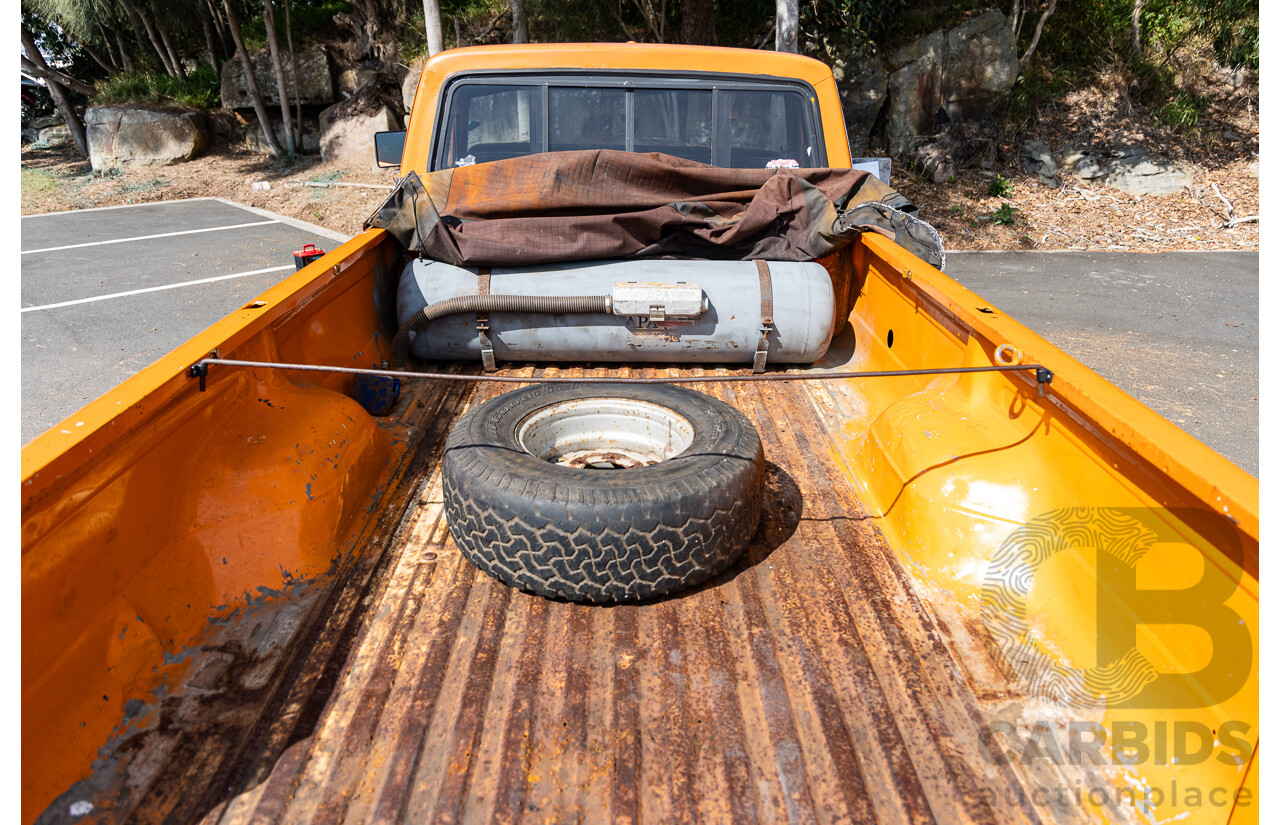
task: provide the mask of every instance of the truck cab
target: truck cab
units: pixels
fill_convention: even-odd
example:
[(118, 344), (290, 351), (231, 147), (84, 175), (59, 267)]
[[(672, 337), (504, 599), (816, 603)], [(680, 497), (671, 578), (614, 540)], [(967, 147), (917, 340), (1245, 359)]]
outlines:
[(417, 90), (404, 147), (402, 171), (428, 172), (450, 167), (470, 155), (480, 162), (541, 152), (580, 149), (615, 149), (639, 152), (660, 152), (718, 166), (760, 168), (777, 157), (794, 158), (803, 166), (848, 167), (850, 156), (838, 95), (829, 68), (817, 61), (795, 55), (735, 49), (627, 43), (476, 47), (443, 53), (425, 68)]

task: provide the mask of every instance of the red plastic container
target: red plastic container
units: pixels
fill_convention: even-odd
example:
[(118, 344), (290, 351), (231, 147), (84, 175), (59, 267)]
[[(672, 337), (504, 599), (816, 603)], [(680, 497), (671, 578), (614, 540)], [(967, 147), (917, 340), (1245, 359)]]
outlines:
[(301, 250), (297, 250), (292, 253), (295, 259), (295, 264), (296, 270), (300, 270), (316, 259), (326, 254), (324, 250), (319, 249), (313, 244), (306, 244)]

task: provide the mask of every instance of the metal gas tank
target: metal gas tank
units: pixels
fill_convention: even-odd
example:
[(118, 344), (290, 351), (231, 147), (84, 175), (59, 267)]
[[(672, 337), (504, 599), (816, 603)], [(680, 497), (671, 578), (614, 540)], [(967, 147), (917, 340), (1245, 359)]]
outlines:
[[(658, 294), (687, 295), (692, 286), (702, 289), (702, 310), (696, 315), (675, 315), (658, 304), (651, 314), (578, 314), (560, 315), (514, 312), (490, 314), (488, 334), (498, 361), (576, 361), (722, 363), (752, 362), (761, 331), (761, 288), (756, 262), (647, 259), (493, 268), (490, 274), (489, 294), (556, 296), (627, 295), (628, 300), (615, 300), (615, 312), (632, 313), (645, 302), (633, 300), (638, 286)], [(834, 294), (829, 273), (816, 262), (769, 262), (772, 289), (774, 330), (768, 337), (768, 363), (812, 364), (825, 354), (833, 334)], [(415, 258), (405, 269), (398, 285), (397, 318), (401, 325), (425, 306), (450, 298), (477, 294), (478, 270)], [(438, 319), (414, 339), (410, 353), (423, 360), (480, 360), (482, 346), (475, 314)]]

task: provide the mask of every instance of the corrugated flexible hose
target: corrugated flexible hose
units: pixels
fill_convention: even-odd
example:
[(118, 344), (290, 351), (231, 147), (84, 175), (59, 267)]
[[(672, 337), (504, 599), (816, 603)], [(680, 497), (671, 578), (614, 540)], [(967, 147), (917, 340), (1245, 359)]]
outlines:
[(393, 340), (389, 369), (403, 372), (407, 367), (409, 352), (414, 338), (432, 322), (446, 316), (469, 313), (520, 312), (555, 314), (603, 314), (611, 312), (611, 295), (586, 296), (471, 295), (451, 298), (426, 306), (402, 325)]

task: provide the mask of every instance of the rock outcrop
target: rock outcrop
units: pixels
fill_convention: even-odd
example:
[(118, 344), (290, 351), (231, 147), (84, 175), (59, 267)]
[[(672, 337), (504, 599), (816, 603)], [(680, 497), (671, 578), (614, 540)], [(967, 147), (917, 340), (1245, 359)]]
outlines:
[(1090, 149), (1070, 151), (1063, 157), (1062, 170), (1081, 179), (1112, 187), (1136, 196), (1159, 196), (1175, 194), (1194, 183), (1194, 170), (1188, 166), (1165, 160), (1152, 159), (1146, 147), (1126, 147), (1110, 151)]
[(1048, 186), (1058, 186), (1057, 173), (1058, 169), (1049, 146), (1045, 142), (1034, 140), (1025, 141), (1020, 150), (1020, 161), (1025, 172), (1037, 175), (1042, 183)]
[[(303, 105), (332, 103), (335, 99), (334, 81), (327, 52), (323, 46), (314, 45), (297, 52), (298, 87)], [(243, 65), (237, 56), (224, 63), (221, 81), (221, 96), (222, 106), (229, 109), (249, 108), (253, 106)], [(265, 104), (279, 106), (278, 87), (268, 51), (264, 50), (250, 56), (257, 82)], [(286, 89), (292, 100), (296, 93), (289, 64), (286, 59), (285, 71)]]
[[(304, 111), (300, 132), (300, 142), (297, 148), (300, 153), (314, 154), (320, 151), (320, 127), (315, 115), (307, 116)], [(238, 137), (251, 152), (269, 153), (270, 149), (266, 141), (264, 133), (257, 120), (251, 118), (248, 123), (238, 130)], [(282, 148), (285, 144), (285, 133), (282, 122), (274, 118), (271, 122), (274, 135)]]
[(60, 116), (50, 116), (33, 119), (22, 130), (22, 139), (24, 143), (34, 143), (41, 142), (51, 146), (62, 145), (69, 145), (71, 141), (70, 130), (63, 122)]
[(374, 136), (378, 131), (391, 131), (399, 128), (395, 114), (385, 105), (370, 109), (361, 109), (354, 105), (354, 101), (346, 101), (330, 107), (321, 112), (319, 117), (320, 135), (320, 153), (323, 161), (339, 161), (370, 168), (376, 167)]
[(405, 112), (411, 113), (413, 100), (426, 62), (426, 58), (418, 58), (411, 62), (401, 86), (402, 99)]
[(956, 163), (950, 153), (933, 137), (917, 137), (910, 142), (903, 153), (903, 160), (914, 166), (935, 183), (944, 183), (956, 175)]
[(837, 61), (832, 67), (840, 97), (851, 151), (853, 157), (865, 156), (869, 150), (871, 133), (885, 105), (888, 95), (888, 73), (879, 57), (873, 56), (848, 63)]
[(39, 130), (36, 136), (36, 140), (41, 143), (46, 144), (52, 147), (61, 146), (70, 146), (73, 142), (71, 132), (68, 126), (62, 123), (45, 127)]
[(166, 165), (190, 160), (202, 153), (208, 142), (206, 117), (201, 113), (183, 110), (110, 106), (87, 109), (85, 116), (86, 132), (91, 165), (95, 171), (129, 165)]
[(375, 70), (358, 66), (345, 68), (338, 72), (336, 82), (338, 92), (345, 96), (350, 96), (355, 94), (365, 87), (377, 82), (378, 74)]
[(949, 30), (940, 30), (905, 46), (889, 57), (889, 106), (886, 131), (890, 154), (902, 153), (915, 137), (934, 134), (940, 129), (940, 111), (950, 122), (990, 118), (999, 114), (1005, 105), (1018, 71), (1016, 44), (1005, 14), (992, 9)]

